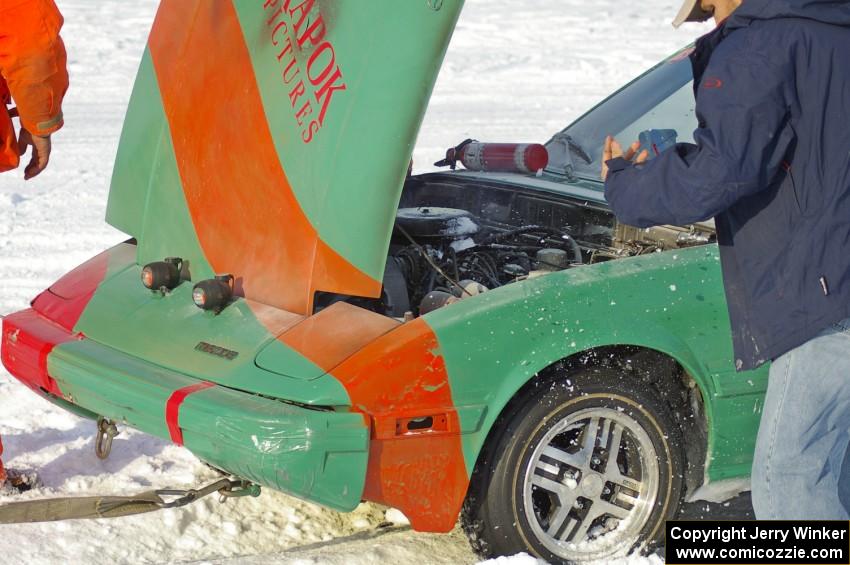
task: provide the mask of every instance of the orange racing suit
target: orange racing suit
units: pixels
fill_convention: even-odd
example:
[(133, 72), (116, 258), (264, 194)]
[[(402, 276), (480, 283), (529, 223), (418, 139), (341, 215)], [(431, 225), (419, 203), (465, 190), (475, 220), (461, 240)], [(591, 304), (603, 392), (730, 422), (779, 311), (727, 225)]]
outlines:
[(0, 0), (0, 172), (17, 168), (19, 161), (16, 135), (7, 107), (14, 102), (20, 115), (21, 126), (34, 135), (47, 135), (62, 127), (63, 121), (61, 106), (68, 84), (65, 48), (59, 33), (63, 23), (63, 19), (53, 0)]

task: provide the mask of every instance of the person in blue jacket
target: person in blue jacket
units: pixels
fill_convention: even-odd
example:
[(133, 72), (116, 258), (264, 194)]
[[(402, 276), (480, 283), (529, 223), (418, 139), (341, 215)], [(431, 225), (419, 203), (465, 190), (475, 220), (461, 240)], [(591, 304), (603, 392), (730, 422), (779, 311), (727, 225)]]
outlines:
[(649, 161), (636, 143), (625, 152), (613, 138), (606, 139), (603, 171), (606, 198), (620, 221), (640, 228), (663, 224), (682, 225), (715, 218), (738, 371), (772, 363), (754, 459), (752, 482), (753, 505), (758, 519), (850, 519), (850, 223), (850, 0), (687, 0), (677, 21), (700, 21), (714, 15), (718, 27), (698, 41), (692, 56), (698, 125), (693, 144), (681, 143)]

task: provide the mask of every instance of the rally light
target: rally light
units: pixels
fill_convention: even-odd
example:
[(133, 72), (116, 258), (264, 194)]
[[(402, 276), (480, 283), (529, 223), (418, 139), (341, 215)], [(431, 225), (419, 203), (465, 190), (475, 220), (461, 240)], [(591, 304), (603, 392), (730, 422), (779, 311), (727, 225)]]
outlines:
[(233, 279), (232, 275), (219, 275), (214, 278), (201, 281), (194, 286), (192, 296), (194, 302), (199, 308), (217, 312), (221, 310), (231, 301), (233, 294)]
[(141, 279), (145, 287), (155, 291), (164, 289), (171, 290), (180, 284), (181, 280), (181, 273), (182, 259), (178, 258), (167, 258), (163, 261), (155, 262), (147, 264), (141, 271)]

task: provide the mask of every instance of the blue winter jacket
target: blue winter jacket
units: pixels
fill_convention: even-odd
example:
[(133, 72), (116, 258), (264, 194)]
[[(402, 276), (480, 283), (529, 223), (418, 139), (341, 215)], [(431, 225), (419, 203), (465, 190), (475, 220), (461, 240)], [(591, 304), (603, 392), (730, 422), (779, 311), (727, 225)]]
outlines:
[(664, 224), (683, 225), (715, 217), (738, 371), (758, 366), (808, 341), (831, 324), (850, 316), (850, 2), (831, 0), (746, 0), (721, 27), (699, 40), (691, 59), (694, 67), (697, 119), (694, 145), (682, 143), (645, 164), (636, 166), (622, 159), (611, 160), (605, 195), (617, 217), (624, 223), (640, 227)]

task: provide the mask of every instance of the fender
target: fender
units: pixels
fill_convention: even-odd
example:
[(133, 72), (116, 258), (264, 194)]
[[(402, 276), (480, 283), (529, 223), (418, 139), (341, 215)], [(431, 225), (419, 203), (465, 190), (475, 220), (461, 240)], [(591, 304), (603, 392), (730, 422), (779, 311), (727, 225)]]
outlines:
[[(722, 396), (724, 381), (752, 382), (753, 400), (716, 400), (714, 409), (707, 403), (710, 453), (717, 438), (736, 442), (743, 419), (755, 426), (759, 417), (758, 393), (766, 388), (766, 369), (737, 375), (733, 367), (729, 320), (723, 291), (717, 246), (713, 245), (656, 254), (649, 260), (639, 257), (572, 269), (501, 288), (436, 311), (424, 317), (437, 336), (445, 362), (455, 406), (486, 405), (488, 409), (480, 430), (462, 436), (467, 473), (471, 474), (490, 429), (508, 402), (534, 376), (560, 360), (603, 346), (631, 345), (658, 351), (677, 361), (695, 380), (704, 398)], [(747, 457), (738, 450), (710, 461), (712, 478), (725, 478), (749, 467)]]

